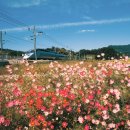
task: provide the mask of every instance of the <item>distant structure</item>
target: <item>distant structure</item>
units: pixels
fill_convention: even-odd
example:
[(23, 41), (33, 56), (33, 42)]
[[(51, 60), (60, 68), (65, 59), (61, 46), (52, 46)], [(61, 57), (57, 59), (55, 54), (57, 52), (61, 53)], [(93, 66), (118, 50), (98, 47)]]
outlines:
[[(41, 60), (39, 59), (50, 60), (63, 60), (67, 59), (67, 56), (62, 54), (57, 53), (52, 51), (48, 51), (42, 50), (37, 49), (36, 51), (37, 59)], [(24, 54), (23, 59), (31, 60), (35, 60), (35, 51), (33, 50), (31, 51), (29, 51)]]
[(97, 55), (91, 54), (87, 54), (86, 56), (85, 54), (85, 59), (90, 60), (94, 60), (96, 56)]
[(3, 59), (8, 59), (8, 53), (4, 52), (1, 52), (0, 50), (0, 57), (1, 61)]

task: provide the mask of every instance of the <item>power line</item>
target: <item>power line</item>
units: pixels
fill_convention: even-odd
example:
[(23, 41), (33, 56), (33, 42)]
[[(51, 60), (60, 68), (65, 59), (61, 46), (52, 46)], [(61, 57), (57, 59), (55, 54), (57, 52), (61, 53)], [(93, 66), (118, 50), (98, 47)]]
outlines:
[(43, 31), (43, 36), (48, 39), (52, 42), (58, 44), (56, 45), (64, 46), (62, 43), (53, 37), (44, 32)]
[(30, 43), (29, 41), (15, 36), (14, 35), (6, 34), (8, 36), (14, 39), (20, 40)]
[(10, 14), (0, 9), (0, 14), (1, 20), (9, 24), (13, 25), (17, 26), (15, 25), (20, 26), (27, 26), (28, 28), (28, 25), (23, 22), (21, 22), (21, 21), (14, 18), (10, 16)]
[(13, 26), (17, 26), (15, 25), (17, 24), (11, 23), (7, 20), (0, 17), (0, 21), (4, 22)]
[[(23, 26), (28, 27), (26, 28), (31, 30), (29, 26), (23, 22), (21, 22), (21, 21), (14, 18), (10, 16), (10, 14), (8, 12), (1, 9), (0, 10), (0, 20), (5, 22), (14, 26)], [(44, 35), (43, 36), (48, 39), (54, 43), (55, 43), (61, 46), (65, 46), (62, 44), (60, 43), (62, 42), (60, 42), (51, 36), (42, 31)], [(21, 40), (21, 38), (16, 38), (18, 37), (12, 36), (19, 40)], [(23, 40), (27, 42), (26, 40), (22, 39)]]
[[(9, 43), (13, 44), (17, 43), (17, 40), (11, 37), (7, 37), (9, 38), (6, 38), (5, 43)], [(28, 47), (30, 47), (30, 45), (28, 44), (25, 45)]]
[[(26, 24), (9, 16), (9, 14), (6, 12), (2, 10), (2, 11), (0, 10), (0, 16), (2, 16), (2, 18), (1, 19), (7, 23), (12, 25), (23, 25), (23, 26), (29, 26)], [(42, 31), (44, 33), (44, 36), (48, 39), (54, 43), (55, 43), (61, 46), (61, 43), (57, 40), (51, 36)], [(29, 30), (29, 27), (28, 27)], [(8, 20), (10, 20), (8, 21)], [(11, 21), (9, 22), (9, 21)], [(62, 45), (62, 46), (64, 46)], [(11, 22), (11, 23), (10, 22)]]

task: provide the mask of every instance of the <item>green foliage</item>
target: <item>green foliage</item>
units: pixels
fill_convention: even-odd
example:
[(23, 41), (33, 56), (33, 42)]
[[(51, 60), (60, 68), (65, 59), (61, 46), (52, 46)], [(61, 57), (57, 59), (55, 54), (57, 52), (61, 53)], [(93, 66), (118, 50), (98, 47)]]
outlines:
[(112, 45), (108, 47), (110, 47), (116, 50), (117, 52), (130, 56), (130, 44), (126, 45)]
[(24, 55), (24, 52), (23, 51), (19, 51), (8, 49), (3, 49), (3, 52), (0, 52), (0, 54), (8, 54), (10, 56), (22, 56), (23, 53)]

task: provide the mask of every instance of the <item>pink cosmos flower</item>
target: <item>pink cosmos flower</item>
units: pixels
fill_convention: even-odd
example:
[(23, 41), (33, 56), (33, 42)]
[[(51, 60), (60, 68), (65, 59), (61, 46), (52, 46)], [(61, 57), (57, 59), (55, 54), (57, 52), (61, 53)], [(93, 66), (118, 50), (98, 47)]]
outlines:
[(58, 83), (55, 85), (59, 88), (61, 85), (61, 83)]
[(81, 77), (82, 75), (82, 77), (86, 75), (86, 72), (85, 71), (81, 71), (79, 74)]
[(88, 97), (89, 100), (92, 100), (94, 97), (91, 93)]
[(9, 101), (6, 105), (6, 107), (9, 107), (7, 108), (13, 107), (14, 103), (13, 101)]
[(37, 88), (40, 92), (44, 87), (42, 86), (37, 86)]
[(73, 94), (69, 94), (68, 97), (69, 99), (74, 100), (75, 99), (75, 95)]
[(110, 89), (110, 91), (107, 92), (109, 93), (110, 92), (112, 95), (114, 91), (113, 89)]
[(129, 87), (130, 87), (130, 82), (126, 85)]
[(52, 129), (54, 129), (54, 126), (52, 125), (49, 127)]
[(123, 79), (119, 82), (124, 83), (125, 81)]
[(130, 113), (130, 105), (126, 105), (126, 110), (129, 115)]
[(51, 62), (49, 66), (51, 68), (55, 67), (54, 66), (52, 62)]
[(20, 105), (22, 103), (18, 100), (15, 100), (13, 101), (14, 105)]
[(84, 130), (89, 130), (89, 126), (86, 124), (84, 128)]
[(114, 80), (110, 80), (110, 85), (114, 84)]
[(100, 107), (100, 103), (98, 102), (96, 102), (95, 105), (97, 108)]
[(103, 125), (101, 126), (106, 126), (106, 122), (104, 121), (100, 123)]
[(81, 65), (85, 62), (81, 61), (80, 64)]
[(78, 117), (79, 124), (80, 122), (82, 124), (84, 122), (84, 118), (80, 116), (81, 117)]
[(11, 120), (7, 119), (4, 121), (4, 126), (9, 126), (10, 125), (10, 121)]
[(0, 115), (0, 125), (4, 123), (5, 119), (4, 116)]
[(88, 115), (84, 117), (86, 120), (90, 121), (91, 119), (90, 115)]
[(120, 107), (119, 104), (116, 104), (114, 110), (113, 108), (113, 113), (116, 113), (120, 111)]
[(130, 128), (130, 120), (127, 120), (127, 124)]
[(109, 126), (107, 127), (111, 128), (115, 128), (116, 125), (113, 123), (111, 123), (107, 125)]
[(112, 109), (114, 110), (111, 112), (116, 113), (119, 111), (117, 109)]
[(22, 92), (21, 91), (17, 86), (13, 91), (13, 94), (16, 96), (20, 96)]
[(72, 107), (68, 107), (66, 110), (69, 112), (73, 111), (72, 110)]
[(125, 57), (126, 62), (129, 58), (128, 56), (125, 56)]
[(95, 120), (95, 124), (98, 125), (99, 124), (99, 120)]
[(3, 82), (0, 82), (0, 87), (4, 86), (3, 85)]
[(45, 118), (40, 114), (37, 116), (38, 120), (43, 121), (41, 122), (45, 121)]
[(67, 97), (69, 90), (65, 89), (64, 90), (60, 90), (60, 95), (64, 97)]
[(68, 123), (64, 121), (63, 123), (62, 121), (62, 127), (65, 128), (67, 127)]
[(92, 123), (95, 124), (96, 120), (94, 119), (92, 119)]
[(108, 116), (110, 115), (106, 114), (102, 116), (104, 120), (106, 120), (110, 117)]

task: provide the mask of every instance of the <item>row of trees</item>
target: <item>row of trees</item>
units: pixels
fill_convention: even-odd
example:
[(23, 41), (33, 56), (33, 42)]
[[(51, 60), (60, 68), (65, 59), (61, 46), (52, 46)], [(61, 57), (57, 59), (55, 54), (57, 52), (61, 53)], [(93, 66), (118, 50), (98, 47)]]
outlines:
[[(51, 48), (44, 49), (47, 51), (54, 51), (58, 53), (68, 55), (69, 58), (72, 59), (86, 59), (87, 56), (91, 55), (95, 56), (95, 59), (101, 59), (103, 58), (107, 60), (113, 58), (119, 59), (122, 55), (123, 57), (123, 54), (119, 52), (118, 52), (114, 49), (111, 47), (102, 47), (104, 48), (94, 49), (90, 50), (82, 49), (77, 52), (70, 50), (68, 50), (64, 48), (53, 47)], [(102, 54), (104, 55), (101, 55)]]
[(21, 51), (19, 51), (8, 49), (2, 49), (4, 50), (0, 51), (0, 55), (3, 55), (1, 54), (5, 55), (8, 54), (6, 55), (13, 56), (23, 56), (21, 55), (25, 52)]
[(80, 56), (83, 57), (85, 55), (91, 55), (91, 54), (95, 55), (95, 59), (103, 59), (103, 58), (107, 60), (110, 59), (114, 58), (119, 59), (122, 55), (123, 57), (123, 54), (119, 52), (118, 52), (114, 49), (110, 47), (104, 47), (102, 48), (90, 50), (87, 50), (83, 49), (78, 52), (80, 52)]
[[(64, 49), (66, 48), (50, 47), (52, 48), (40, 49), (38, 50), (51, 51), (56, 52), (62, 54), (67, 55), (69, 59), (87, 59), (86, 57), (91, 55), (91, 57), (92, 55), (94, 59), (101, 59), (103, 58), (107, 60), (112, 58), (116, 58), (116, 59), (120, 58), (123, 54), (119, 52), (118, 52), (114, 49), (111, 47), (105, 47), (97, 49), (88, 50), (84, 49), (82, 49), (76, 52), (75, 51)], [(16, 51), (8, 49), (4, 49), (3, 52), (5, 54), (7, 54), (11, 56), (22, 56), (22, 54), (26, 53), (22, 51)], [(105, 55), (100, 55), (103, 54)]]

